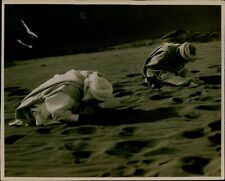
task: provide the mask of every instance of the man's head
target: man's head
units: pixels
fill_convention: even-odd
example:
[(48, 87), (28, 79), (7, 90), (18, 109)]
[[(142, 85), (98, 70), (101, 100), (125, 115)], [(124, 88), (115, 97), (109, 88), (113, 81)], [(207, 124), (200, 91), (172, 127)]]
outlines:
[(190, 43), (188, 42), (184, 42), (186, 43), (181, 44), (178, 48), (180, 54), (185, 60), (190, 61), (194, 61), (195, 59), (196, 52), (196, 48)]
[(98, 73), (99, 72), (94, 72), (91, 74), (85, 79), (84, 84), (84, 95), (82, 101), (86, 102), (90, 100), (96, 100), (100, 102), (102, 102), (106, 100), (111, 97), (112, 97), (113, 90), (112, 86), (110, 82), (104, 78), (99, 76)]

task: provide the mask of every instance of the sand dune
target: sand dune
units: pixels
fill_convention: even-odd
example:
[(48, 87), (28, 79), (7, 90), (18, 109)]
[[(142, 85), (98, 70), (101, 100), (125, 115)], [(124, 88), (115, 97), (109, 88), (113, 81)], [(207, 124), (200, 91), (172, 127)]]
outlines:
[[(216, 41), (201, 43), (194, 43), (198, 51), (198, 59), (187, 67), (197, 74), (206, 83), (199, 86), (193, 84), (187, 87), (180, 87), (164, 86), (160, 89), (150, 89), (142, 84), (143, 80), (141, 70), (145, 59), (152, 50), (157, 46), (159, 42), (139, 47), (128, 47), (100, 52), (39, 59), (35, 60), (17, 62), (16, 66), (5, 68), (5, 176), (10, 177), (38, 176), (65, 177), (165, 177), (216, 176), (221, 176), (221, 53), (221, 41)], [(74, 124), (59, 124), (42, 127), (8, 127), (7, 123), (14, 119), (14, 110), (23, 97), (38, 85), (57, 73), (62, 73), (70, 69), (91, 69), (100, 71), (108, 79), (113, 83), (115, 98), (106, 103), (108, 108), (97, 112), (96, 115), (87, 115), (81, 122)]]

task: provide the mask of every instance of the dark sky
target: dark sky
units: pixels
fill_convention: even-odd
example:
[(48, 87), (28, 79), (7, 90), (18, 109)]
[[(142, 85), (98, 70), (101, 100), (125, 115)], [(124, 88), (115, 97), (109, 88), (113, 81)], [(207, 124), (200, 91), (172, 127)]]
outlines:
[(17, 19), (22, 18), (27, 24), (29, 28), (39, 35), (39, 48), (41, 44), (43, 49), (50, 54), (56, 51), (60, 52), (69, 47), (74, 50), (80, 51), (84, 51), (88, 49), (92, 49), (99, 46), (108, 46), (134, 40), (152, 38), (163, 35), (171, 31), (179, 29), (204, 32), (220, 30), (221, 16), (221, 6), (210, 5), (197, 5), (191, 6), (183, 5), (5, 5), (6, 37), (6, 41), (8, 36), (16, 31), (16, 23), (12, 23)]
[[(103, 34), (107, 31), (113, 34), (118, 32), (120, 34), (126, 33), (133, 34), (137, 34), (147, 30), (159, 34), (164, 31), (168, 31), (179, 28), (188, 29), (196, 31), (208, 31), (218, 29), (220, 28), (220, 6), (213, 6), (201, 5), (189, 6), (185, 5), (181, 6), (169, 5), (114, 5), (6, 5), (6, 21), (8, 17), (7, 15), (12, 16), (16, 14), (21, 17), (37, 30), (42, 32), (47, 28), (52, 29), (57, 33), (70, 32), (74, 32), (82, 33), (85, 28), (89, 28), (88, 32), (91, 33)], [(149, 33), (152, 37), (154, 34)]]

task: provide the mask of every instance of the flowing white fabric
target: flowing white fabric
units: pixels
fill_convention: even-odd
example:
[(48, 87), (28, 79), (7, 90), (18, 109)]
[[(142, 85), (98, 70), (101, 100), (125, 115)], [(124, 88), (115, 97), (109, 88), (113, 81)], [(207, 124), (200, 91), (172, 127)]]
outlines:
[[(23, 116), (24, 118), (27, 113), (27, 108), (31, 108), (30, 109), (36, 121), (36, 125), (56, 123), (60, 120), (69, 120), (74, 121), (78, 120), (78, 115), (73, 114), (70, 109), (78, 109), (79, 105), (79, 101), (81, 100), (83, 92), (83, 84), (85, 77), (88, 73), (88, 71), (83, 71), (75, 70), (71, 70), (61, 75), (56, 75), (35, 89), (29, 94), (24, 98), (19, 106), (16, 110), (16, 114), (15, 116), (16, 120), (20, 120)], [(16, 121), (15, 123), (21, 123), (20, 121)]]

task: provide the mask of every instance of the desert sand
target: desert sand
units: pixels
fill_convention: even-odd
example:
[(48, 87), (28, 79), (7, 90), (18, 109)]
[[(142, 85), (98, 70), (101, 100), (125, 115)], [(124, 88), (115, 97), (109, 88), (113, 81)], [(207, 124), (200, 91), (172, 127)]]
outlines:
[[(197, 48), (198, 59), (194, 62), (190, 63), (186, 66), (204, 81), (203, 85), (196, 85), (192, 84), (187, 87), (175, 87), (166, 85), (159, 89), (151, 89), (143, 85), (142, 66), (148, 54), (162, 42), (159, 41), (151, 41), (115, 47), (105, 51), (99, 52), (44, 58), (16, 62), (15, 66), (4, 68), (5, 112), (5, 177), (102, 177), (106, 179), (110, 177), (204, 177), (221, 177), (221, 40), (216, 40), (208, 42), (192, 42)], [(56, 124), (43, 127), (30, 126), (20, 127), (9, 127), (7, 123), (14, 119), (14, 111), (22, 99), (26, 95), (33, 89), (54, 75), (66, 72), (71, 69), (88, 69), (100, 71), (106, 78), (112, 82), (114, 90), (114, 98), (106, 103), (107, 108), (86, 119), (81, 122), (72, 124)]]

